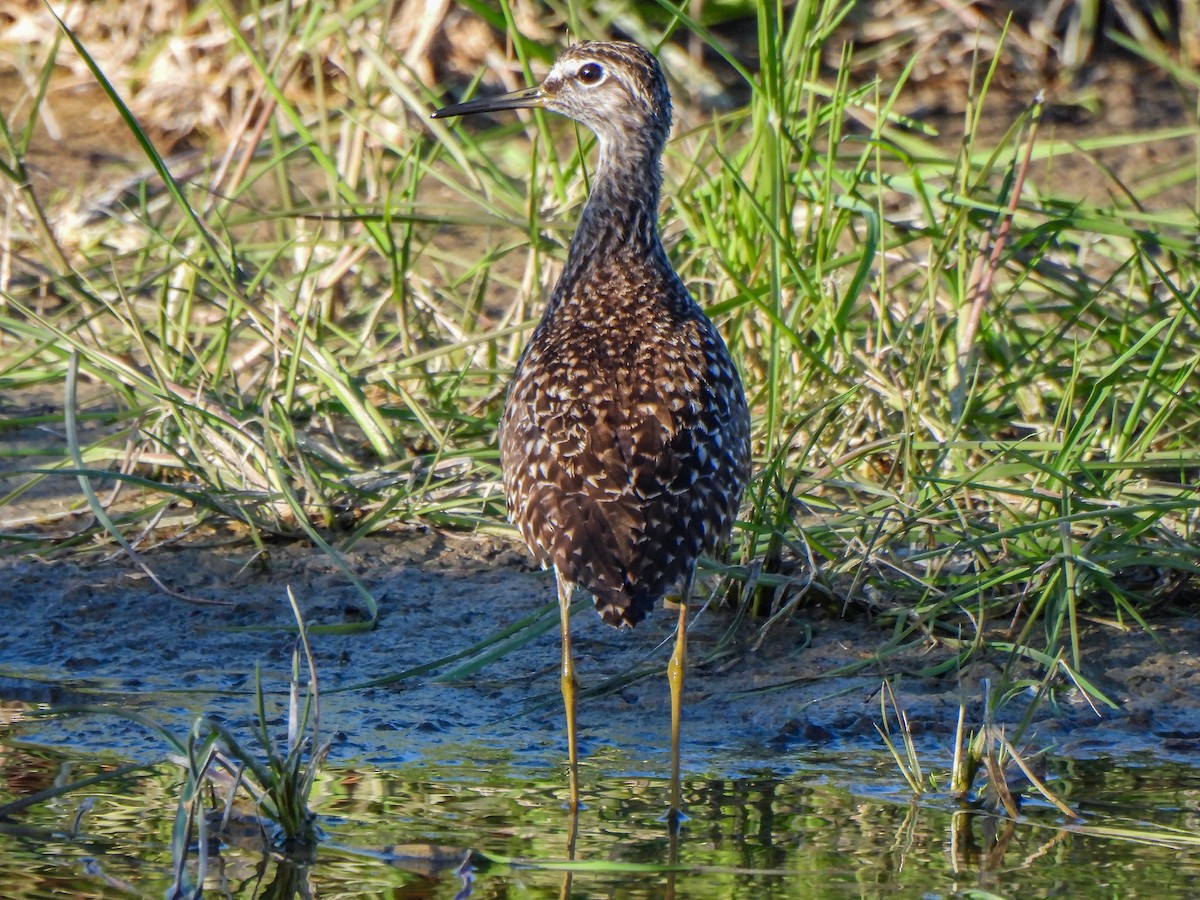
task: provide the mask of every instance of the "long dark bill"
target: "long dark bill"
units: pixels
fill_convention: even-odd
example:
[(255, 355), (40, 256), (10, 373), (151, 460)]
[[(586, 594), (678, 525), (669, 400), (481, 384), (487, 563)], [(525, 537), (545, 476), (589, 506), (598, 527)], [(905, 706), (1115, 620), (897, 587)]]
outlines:
[(541, 86), (521, 90), (493, 97), (477, 99), (462, 103), (450, 105), (437, 110), (431, 114), (431, 118), (446, 118), (488, 112), (521, 108), (536, 108), (542, 106), (544, 95)]

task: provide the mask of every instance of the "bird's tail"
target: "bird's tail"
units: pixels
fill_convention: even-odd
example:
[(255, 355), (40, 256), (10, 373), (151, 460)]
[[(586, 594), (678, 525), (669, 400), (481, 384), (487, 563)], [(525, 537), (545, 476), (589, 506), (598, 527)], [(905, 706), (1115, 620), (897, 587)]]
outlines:
[(613, 591), (594, 595), (595, 608), (605, 623), (615, 627), (634, 627), (645, 618), (653, 608), (654, 599), (621, 591)]

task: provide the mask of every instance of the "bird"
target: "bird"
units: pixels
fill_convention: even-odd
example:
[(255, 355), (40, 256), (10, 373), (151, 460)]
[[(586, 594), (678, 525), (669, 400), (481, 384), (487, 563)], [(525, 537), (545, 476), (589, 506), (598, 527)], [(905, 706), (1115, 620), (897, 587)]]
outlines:
[(662, 188), (661, 158), (671, 129), (672, 105), (666, 78), (656, 56), (637, 44), (620, 41), (582, 41), (565, 48), (539, 86), (438, 108), (433, 117), (445, 118), (523, 108), (545, 109), (577, 121), (597, 135), (598, 156), (590, 191), (568, 249), (566, 262), (509, 383), (499, 427), (500, 457), (508, 514), (536, 561), (555, 572), (561, 625), (561, 686), (567, 725), (571, 811), (578, 811), (577, 679), (571, 649), (569, 618), (575, 589), (590, 593), (602, 621), (619, 628), (636, 626), (664, 596), (678, 596), (678, 627), (668, 670), (671, 699), (671, 794), (668, 820), (675, 829), (683, 816), (679, 772), (682, 694), (686, 667), (687, 606), (699, 557), (716, 553), (729, 541), (751, 469), (751, 423), (743, 384), (725, 343), (670, 263), (659, 233), (658, 210)]

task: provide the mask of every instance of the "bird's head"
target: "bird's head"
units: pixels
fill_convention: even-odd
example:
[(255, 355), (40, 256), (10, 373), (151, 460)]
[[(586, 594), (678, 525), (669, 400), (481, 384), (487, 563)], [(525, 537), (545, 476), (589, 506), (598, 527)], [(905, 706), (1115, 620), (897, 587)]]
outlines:
[(541, 85), (499, 96), (474, 100), (437, 110), (433, 115), (440, 118), (519, 108), (542, 108), (567, 116), (592, 130), (609, 151), (645, 142), (660, 151), (670, 130), (671, 104), (665, 77), (655, 57), (638, 45), (627, 42), (600, 42), (586, 41), (572, 45), (561, 54)]

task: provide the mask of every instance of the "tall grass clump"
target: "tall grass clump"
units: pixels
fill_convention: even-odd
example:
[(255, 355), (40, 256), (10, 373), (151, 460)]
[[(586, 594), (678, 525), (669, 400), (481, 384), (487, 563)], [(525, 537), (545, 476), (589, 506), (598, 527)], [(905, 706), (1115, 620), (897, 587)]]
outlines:
[(897, 623), (891, 648), (932, 641), (954, 650), (959, 663), (988, 648), (1061, 673), (1067, 684), (1081, 685), (1083, 618), (1141, 623), (1147, 607), (1196, 575), (1196, 553), (1189, 541), (1195, 519), (1196, 407), (1187, 387), (1195, 382), (1198, 280), (1195, 209), (1151, 212), (1114, 181), (1109, 206), (1090, 206), (1055, 188), (1054, 157), (1196, 134), (1196, 123), (1158, 132), (1092, 139), (1075, 148), (1044, 139), (1037, 125), (1044, 103), (1036, 98), (994, 145), (980, 141), (997, 59), (974, 61), (960, 146), (950, 153), (895, 111), (908, 68), (901, 68), (893, 84), (852, 85), (853, 50), (844, 49), (835, 73), (820, 69), (844, 4), (803, 3), (759, 9), (759, 59), (749, 106), (686, 138), (704, 169), (680, 214), (691, 277), (707, 279), (743, 362), (756, 410), (763, 464), (748, 515), (746, 556), (795, 572), (811, 553), (837, 594)]
[[(1200, 202), (1169, 199), (1168, 190), (1198, 180), (1194, 158), (1134, 190), (1097, 162), (1092, 170), (1106, 200), (1057, 179), (1060, 161), (1197, 136), (1196, 118), (1154, 131), (1056, 140), (1038, 97), (998, 128), (991, 98), (1013, 25), (982, 26), (964, 67), (962, 137), (952, 142), (902, 113), (919, 53), (875, 76), (861, 62), (875, 51), (854, 46), (860, 11), (849, 1), (746, 4), (749, 52), (687, 4), (633, 5), (611, 12), (620, 28), (662, 53), (674, 74), (680, 121), (666, 160), (664, 230), (674, 263), (722, 328), (744, 372), (754, 414), (757, 467), (731, 572), (756, 581), (744, 594), (755, 613), (779, 620), (820, 595), (874, 615), (885, 653), (930, 643), (946, 649), (949, 668), (985, 651), (1009, 656), (1015, 680), (1054, 671), (1078, 685), (1087, 619), (1135, 625), (1197, 575), (1195, 473), (1200, 462), (1200, 418), (1192, 392), (1197, 364)], [(22, 542), (44, 553), (117, 531), (235, 519), (255, 537), (302, 534), (331, 552), (399, 521), (500, 528), (494, 433), (505, 383), (561, 263), (588, 182), (589, 138), (538, 113), (491, 123), (431, 123), (426, 115), (443, 97), (388, 40), (389, 4), (252, 4), (243, 16), (222, 2), (197, 3), (188, 27), (203, 28), (244, 79), (230, 97), (221, 153), (200, 161), (160, 154), (144, 112), (134, 112), (70, 23), (59, 27), (62, 51), (84, 61), (143, 153), (145, 176), (67, 228), (28, 179), (24, 161), (55, 58), (48, 43), (25, 122), (4, 120), (4, 169), (19, 217), (8, 233), (7, 256), (25, 261), (4, 283), (0, 383), (7, 392), (63, 384), (78, 359), (77, 451), (24, 472), (25, 479), (78, 478), (123, 489), (108, 523)], [(528, 4), (470, 5), (472, 14), (503, 33), (514, 63), (453, 85), (457, 94), (514, 87), (544, 72), (561, 34), (522, 35)], [(695, 111), (687, 91), (724, 60), (746, 103), (712, 113)], [(611, 36), (582, 4), (567, 4), (572, 38)], [(28, 479), (0, 495), (0, 505), (16, 510)], [(1181, 91), (1197, 88), (1176, 65)]]
[[(381, 116), (356, 121), (346, 106), (394, 93), (397, 58), (383, 58), (366, 24), (326, 14), (318, 5), (260, 8), (258, 18), (238, 19), (221, 3), (205, 7), (222, 22), (231, 51), (251, 63), (258, 91), (246, 100), (228, 157), (181, 180), (90, 53), (64, 23), (64, 43), (83, 59), (145, 154), (146, 178), (102, 213), (120, 220), (124, 233), (102, 232), (100, 247), (66, 246), (69, 240), (95, 237), (42, 228), (20, 252), (41, 255), (34, 273), (6, 291), (3, 326), (10, 339), (2, 376), (13, 389), (63, 381), (69, 355), (78, 354), (81, 378), (102, 386), (116, 433), (83, 450), (92, 476), (117, 477), (157, 495), (139, 513), (192, 508), (247, 523), (258, 533), (299, 533), (310, 528), (378, 527), (393, 510), (437, 516), (446, 477), (490, 477), (492, 465), (483, 451), (495, 422), (491, 408), (479, 408), (501, 376), (490, 369), (497, 337), (475, 332), (474, 310), (431, 296), (430, 273), (419, 264), (430, 237), (415, 227), (425, 217), (413, 199), (431, 164), (419, 132), (399, 132), (399, 145), (383, 134)], [(311, 56), (338, 50), (361, 61), (361, 84), (324, 84)], [(12, 185), (27, 184), (20, 165), (33, 129), (34, 115), (22, 134), (6, 129)], [(303, 76), (318, 79), (302, 113), (288, 83)], [(26, 193), (24, 207), (34, 225), (46, 219), (41, 198)], [(390, 112), (403, 120), (407, 114), (393, 99)]]

